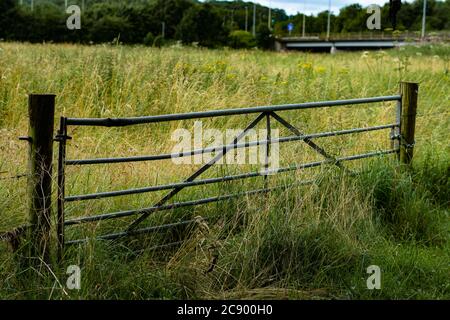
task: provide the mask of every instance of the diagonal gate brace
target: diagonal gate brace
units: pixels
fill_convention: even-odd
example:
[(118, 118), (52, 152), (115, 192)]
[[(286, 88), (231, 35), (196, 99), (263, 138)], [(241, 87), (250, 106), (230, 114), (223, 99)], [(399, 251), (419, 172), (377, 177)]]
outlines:
[[(203, 166), (183, 182), (192, 182), (203, 173), (209, 169), (232, 149), (233, 149), (238, 142), (253, 128), (268, 114), (262, 113), (254, 120), (237, 136), (235, 138), (232, 144), (225, 146), (222, 151), (218, 154), (209, 162)], [(184, 186), (179, 186), (181, 187), (176, 187), (170, 192), (155, 204), (155, 208), (161, 206), (185, 188)], [(129, 232), (133, 230), (152, 213), (145, 213), (128, 226), (125, 232)]]
[[(336, 161), (335, 157), (334, 157), (326, 152), (323, 148), (319, 146), (309, 138), (305, 138), (303, 141), (317, 152), (323, 156), (328, 160), (333, 161), (333, 163), (341, 169), (346, 170), (347, 170), (340, 162)], [(301, 136), (305, 134), (303, 133), (287, 121), (280, 116), (274, 112), (270, 112), (270, 115), (280, 123), (296, 135)]]

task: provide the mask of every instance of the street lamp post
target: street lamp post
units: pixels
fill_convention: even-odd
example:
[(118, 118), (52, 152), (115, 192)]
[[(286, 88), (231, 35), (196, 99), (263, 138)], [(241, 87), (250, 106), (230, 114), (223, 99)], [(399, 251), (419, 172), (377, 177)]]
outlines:
[(248, 8), (246, 5), (245, 10), (246, 13), (245, 18), (245, 30), (247, 33), (248, 29)]
[(269, 6), (268, 27), (271, 32), (272, 30), (272, 26), (273, 22), (272, 17), (272, 6), (271, 2), (273, 1), (269, 0)]
[(253, 25), (252, 32), (253, 36), (256, 36), (256, 3), (254, 3), (253, 14)]
[(425, 38), (426, 26), (426, 18), (427, 4), (427, 0), (424, 0), (423, 6), (423, 10), (422, 25), (422, 32), (421, 36), (422, 40)]
[(272, 25), (271, 21), (272, 23), (271, 12), (271, 8), (269, 3), (269, 7), (268, 22), (268, 26), (269, 30), (272, 30)]
[(302, 36), (304, 39), (305, 35), (305, 27), (306, 23), (305, 18), (305, 13), (303, 13), (303, 17), (302, 28)]
[(328, 12), (327, 29), (327, 40), (329, 40), (330, 36), (331, 19), (331, 0), (329, 0)]
[(304, 0), (303, 6), (304, 5), (303, 11), (303, 15), (302, 19), (303, 17), (302, 26), (302, 35), (303, 39), (305, 37), (305, 33), (306, 19), (306, 0)]

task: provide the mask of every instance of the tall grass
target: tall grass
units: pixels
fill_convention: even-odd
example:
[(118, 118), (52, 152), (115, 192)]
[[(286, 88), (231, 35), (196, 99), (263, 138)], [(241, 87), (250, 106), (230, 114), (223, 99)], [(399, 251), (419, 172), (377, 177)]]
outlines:
[[(331, 167), (270, 177), (269, 186), (275, 186), (315, 178), (315, 184), (289, 187), (267, 195), (251, 196), (231, 201), (152, 215), (144, 225), (155, 225), (196, 218), (195, 224), (151, 235), (115, 242), (89, 241), (87, 245), (68, 248), (62, 265), (45, 266), (40, 270), (19, 270), (16, 259), (2, 243), (0, 253), (0, 298), (104, 299), (237, 298), (449, 298), (449, 185), (448, 106), (450, 88), (448, 47), (424, 47), (366, 53), (342, 53), (331, 55), (175, 48), (155, 49), (115, 46), (38, 45), (2, 43), (0, 47), (0, 178), (26, 172), (26, 146), (15, 138), (26, 133), (26, 97), (30, 92), (57, 93), (57, 114), (75, 117), (107, 117), (134, 116), (396, 94), (400, 80), (420, 82), (416, 156), (412, 169), (403, 170), (390, 158), (345, 164), (351, 169), (361, 173), (354, 177)], [(193, 122), (184, 122), (120, 129), (71, 128), (68, 152), (69, 159), (150, 154), (170, 151), (174, 143), (170, 138), (171, 132), (180, 127), (192, 130)], [(170, 162), (67, 168), (67, 190), (70, 195), (180, 181), (199, 165), (177, 166)], [(388, 103), (379, 105), (282, 113), (304, 132), (317, 132), (394, 122), (394, 105)], [(17, 200), (26, 196), (24, 179), (0, 179), (0, 230), (11, 229), (26, 222), (26, 202)], [(165, 193), (161, 192), (67, 205), (67, 218), (150, 206)], [(339, 156), (389, 148), (389, 131), (321, 140), (316, 143)], [(175, 200), (180, 201), (224, 194), (263, 187), (263, 179), (250, 179), (243, 182), (191, 188), (180, 193)], [(128, 219), (68, 228), (68, 239), (88, 237), (122, 229), (133, 220)], [(281, 146), (281, 165), (320, 160), (319, 156), (301, 142)], [(203, 127), (220, 129), (243, 128), (253, 119), (245, 116), (206, 120)], [(82, 267), (82, 290), (73, 292), (65, 288), (65, 267), (72, 263)], [(374, 263), (382, 268), (382, 290), (371, 291), (366, 288), (366, 268)], [(205, 177), (249, 171), (259, 169), (249, 165), (240, 167), (216, 166)], [(183, 243), (163, 250), (152, 249), (155, 245), (179, 241)], [(280, 127), (280, 135), (290, 134)]]

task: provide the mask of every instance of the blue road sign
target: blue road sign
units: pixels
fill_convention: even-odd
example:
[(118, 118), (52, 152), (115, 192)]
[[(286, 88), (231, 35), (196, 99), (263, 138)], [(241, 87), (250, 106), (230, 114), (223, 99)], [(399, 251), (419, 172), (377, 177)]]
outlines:
[(289, 32), (293, 31), (294, 27), (294, 24), (293, 23), (289, 23), (287, 27)]

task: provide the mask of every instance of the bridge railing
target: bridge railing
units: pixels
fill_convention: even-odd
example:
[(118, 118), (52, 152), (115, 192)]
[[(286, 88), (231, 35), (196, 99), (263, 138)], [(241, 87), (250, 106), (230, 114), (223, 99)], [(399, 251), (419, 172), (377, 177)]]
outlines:
[[(393, 40), (416, 41), (421, 40), (421, 31), (397, 31), (385, 30), (383, 31), (348, 32), (331, 33), (329, 39), (334, 40)], [(316, 33), (306, 33), (304, 38), (301, 31), (295, 31), (290, 36), (287, 31), (277, 35), (278, 38), (291, 39), (289, 38), (308, 39), (327, 40), (327, 36), (326, 32)], [(437, 31), (435, 32), (430, 32), (426, 35), (425, 40), (433, 40), (450, 41), (450, 32), (446, 31)]]

